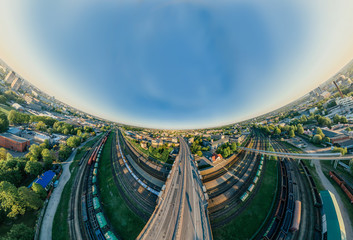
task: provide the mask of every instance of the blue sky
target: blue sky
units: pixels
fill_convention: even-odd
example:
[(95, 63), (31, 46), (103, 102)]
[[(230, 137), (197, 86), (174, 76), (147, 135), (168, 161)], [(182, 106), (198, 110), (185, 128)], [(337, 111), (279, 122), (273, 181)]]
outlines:
[(258, 1), (157, 1), (74, 1), (53, 1), (35, 0), (28, 3), (17, 1), (7, 1), (0, 11), (0, 49), (1, 57), (19, 73), (44, 91), (69, 104), (90, 113), (119, 122), (157, 128), (195, 128), (217, 126), (249, 118), (277, 108), (308, 92), (336, 72), (353, 57), (353, 32), (348, 30), (353, 28), (352, 2), (344, 1), (334, 4), (329, 1), (270, 1), (265, 4)]

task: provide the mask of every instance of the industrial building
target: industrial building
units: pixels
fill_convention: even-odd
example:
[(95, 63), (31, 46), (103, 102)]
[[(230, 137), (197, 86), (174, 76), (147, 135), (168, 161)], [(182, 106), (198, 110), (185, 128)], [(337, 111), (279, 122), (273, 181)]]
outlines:
[(324, 191), (320, 191), (320, 193), (323, 203), (323, 218), (322, 216), (323, 223), (322, 221), (323, 235), (324, 239), (331, 240), (346, 240), (346, 233), (343, 219), (341, 213), (341, 212), (335, 197), (330, 191), (326, 190)]
[(5, 78), (5, 80), (6, 82), (11, 84), (16, 77), (15, 73), (12, 71), (10, 71)]
[(17, 77), (11, 84), (11, 88), (16, 91), (18, 91), (21, 86), (22, 82), (22, 79)]
[(0, 147), (3, 147), (12, 150), (20, 152), (23, 152), (27, 150), (27, 149), (30, 145), (30, 140), (17, 136), (13, 134), (7, 132), (5, 133), (0, 134)]

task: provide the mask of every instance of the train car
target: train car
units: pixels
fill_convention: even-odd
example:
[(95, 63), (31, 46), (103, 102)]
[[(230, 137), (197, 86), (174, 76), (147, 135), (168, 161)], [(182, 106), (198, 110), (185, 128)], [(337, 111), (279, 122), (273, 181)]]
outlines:
[(118, 240), (118, 239), (113, 232), (109, 231), (107, 231), (104, 236), (105, 236), (105, 239), (108, 240)]
[(94, 168), (93, 173), (94, 176), (98, 175), (97, 174), (97, 168)]
[(92, 185), (92, 191), (93, 195), (96, 195), (97, 193), (97, 189), (96, 185)]
[(353, 204), (353, 196), (351, 192), (349, 191), (345, 185), (346, 184), (342, 184), (341, 187), (341, 188), (346, 194), (349, 199), (351, 204)]
[(81, 197), (82, 204), (81, 205), (82, 218), (84, 222), (88, 221), (87, 211), (86, 204), (86, 200), (85, 195)]
[(247, 198), (249, 195), (246, 191), (240, 198), (240, 200), (244, 202)]
[(255, 186), (254, 184), (251, 184), (248, 189), (249, 194), (251, 192), (252, 192)]
[(259, 170), (262, 170), (263, 165), (259, 165)]
[(102, 212), (100, 212), (96, 214), (96, 218), (101, 229), (102, 229), (107, 226), (107, 223), (105, 218)]
[(93, 200), (93, 205), (95, 210), (96, 210), (100, 208), (100, 203), (98, 197), (94, 197)]
[(288, 209), (293, 212), (294, 210), (295, 203), (294, 199), (294, 195), (293, 194), (289, 194), (287, 206)]
[(261, 173), (261, 170), (258, 170), (256, 174), (257, 177), (260, 177)]
[(88, 164), (89, 165), (91, 165), (93, 163), (93, 159), (96, 151), (97, 151), (97, 149), (96, 147), (89, 159)]
[(98, 168), (98, 162), (96, 162), (94, 166), (94, 168)]
[(295, 208), (293, 220), (292, 225), (290, 229), (293, 232), (298, 231), (296, 230), (300, 230), (299, 229), (301, 218), (301, 201), (297, 201), (299, 200), (295, 201)]
[(92, 182), (94, 185), (97, 181), (96, 176), (93, 176), (92, 178)]
[(288, 210), (287, 210), (283, 221), (281, 230), (286, 234), (287, 234), (291, 225), (292, 219), (292, 212)]
[(105, 240), (105, 237), (102, 232), (101, 229), (97, 229), (95, 232), (95, 234), (97, 238), (97, 239), (101, 240)]
[(256, 176), (253, 181), (254, 185), (255, 184), (258, 182), (259, 178), (259, 177)]

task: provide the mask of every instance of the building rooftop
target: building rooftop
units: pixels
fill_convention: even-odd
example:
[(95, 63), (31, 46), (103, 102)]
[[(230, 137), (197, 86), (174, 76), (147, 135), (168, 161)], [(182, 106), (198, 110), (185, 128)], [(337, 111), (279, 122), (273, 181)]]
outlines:
[(29, 139), (23, 138), (7, 132), (3, 133), (1, 133), (0, 136), (2, 136), (6, 138), (10, 139), (14, 141), (22, 143), (25, 142), (30, 141)]
[(324, 190), (326, 191), (320, 191), (320, 194), (323, 201), (323, 213), (325, 214), (326, 218), (326, 222), (324, 222), (323, 230), (327, 229), (327, 240), (346, 240), (346, 236), (344, 223), (341, 214), (340, 210), (335, 197), (330, 191)]
[(41, 175), (37, 177), (37, 179), (32, 182), (29, 186), (29, 188), (34, 184), (32, 183), (37, 183), (39, 184), (45, 189), (54, 177), (56, 174), (52, 170), (48, 170), (50, 171), (47, 171)]
[[(327, 137), (332, 138), (336, 137), (340, 135), (342, 134), (334, 131), (333, 131), (325, 129), (322, 129), (323, 134)], [(315, 128), (314, 134), (316, 134), (316, 130), (317, 131)]]

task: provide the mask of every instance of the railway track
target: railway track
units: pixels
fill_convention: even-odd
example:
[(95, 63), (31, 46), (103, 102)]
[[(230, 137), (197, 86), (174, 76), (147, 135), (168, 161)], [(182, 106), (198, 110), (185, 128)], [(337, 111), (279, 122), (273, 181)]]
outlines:
[[(124, 164), (117, 150), (117, 144), (114, 137), (114, 144), (112, 144), (113, 149), (112, 150), (112, 154), (113, 154), (111, 163), (113, 175), (114, 177), (114, 181), (120, 194), (126, 203), (133, 212), (147, 222), (151, 215), (154, 210), (156, 203), (156, 197), (149, 195), (151, 198), (153, 197), (154, 199), (146, 199), (138, 197), (136, 191), (136, 187), (135, 190), (126, 178), (125, 180), (125, 176), (123, 169)], [(133, 180), (138, 184), (131, 176), (131, 181)]]
[[(255, 161), (256, 162), (257, 155), (255, 154), (250, 154), (243, 157), (237, 165), (233, 165), (232, 169), (228, 170), (228, 172), (233, 172), (231, 177), (226, 181), (220, 184), (216, 187), (209, 189), (207, 189), (207, 192), (210, 198), (211, 199), (217, 196), (225, 193), (228, 191), (236, 184), (241, 180), (242, 180), (245, 174), (249, 168), (251, 164)], [(259, 144), (257, 140), (255, 140), (256, 142), (255, 147), (257, 148)], [(257, 164), (253, 167), (256, 168)], [(213, 181), (217, 181), (219, 179), (217, 179)]]
[[(245, 182), (241, 186), (237, 191), (233, 192), (233, 196), (217, 206), (217, 211), (211, 211), (213, 209), (210, 209), (210, 217), (213, 227), (220, 227), (227, 223), (243, 211), (251, 200), (255, 195), (258, 190), (258, 187), (256, 187), (254, 191), (247, 200), (244, 204), (240, 199), (240, 198), (247, 190), (250, 184), (251, 185), (256, 174), (258, 167), (260, 156), (251, 156), (251, 158), (257, 158), (254, 160), (255, 164), (253, 168), (255, 170), (251, 170), (250, 174), (244, 179), (244, 175), (243, 172), (240, 178)], [(262, 140), (257, 140), (256, 147), (262, 148), (264, 144)], [(260, 186), (262, 181), (262, 176), (261, 176), (257, 185)], [(237, 209), (234, 211), (229, 211), (229, 209)], [(264, 170), (266, 165), (264, 164)], [(247, 170), (247, 167), (243, 168)], [(225, 219), (224, 216), (228, 216)], [(219, 219), (216, 221), (214, 220)]]
[(93, 152), (95, 147), (97, 146), (99, 141), (97, 141), (92, 147), (89, 152), (89, 154), (85, 154), (80, 162), (83, 163), (79, 166), (78, 173), (75, 178), (71, 191), (69, 207), (69, 213), (68, 217), (69, 227), (70, 239), (76, 240), (85, 239), (89, 239), (86, 231), (81, 221), (81, 208), (81, 204), (82, 188), (82, 182), (84, 177), (87, 172), (87, 164), (89, 157)]
[(119, 133), (120, 142), (122, 149), (123, 147), (124, 152), (127, 152), (133, 159), (145, 172), (154, 177), (162, 181), (166, 181), (168, 175), (171, 167), (164, 164), (158, 164), (147, 159), (140, 153), (124, 138), (120, 132)]
[[(244, 157), (245, 153), (246, 152), (242, 151), (237, 155), (233, 157), (235, 158), (232, 160), (226, 165), (218, 170), (211, 173), (205, 174), (202, 175), (204, 184), (205, 183), (214, 180), (224, 175), (227, 171), (243, 157)], [(249, 138), (247, 141), (246, 147), (251, 147), (250, 145), (252, 140)]]
[[(298, 190), (298, 194), (297, 198), (302, 202), (302, 206), (304, 207), (305, 211), (303, 211), (301, 227), (298, 232), (293, 234), (293, 240), (300, 239), (314, 239), (314, 234), (315, 224), (318, 220), (315, 220), (316, 214), (314, 205), (315, 205), (312, 193), (311, 192), (310, 183), (304, 178), (303, 173), (305, 176), (305, 171), (301, 164), (299, 166), (288, 159), (291, 163), (292, 169), (296, 177), (297, 188)], [(289, 152), (283, 144), (276, 142), (276, 144), (281, 151), (285, 152)]]

